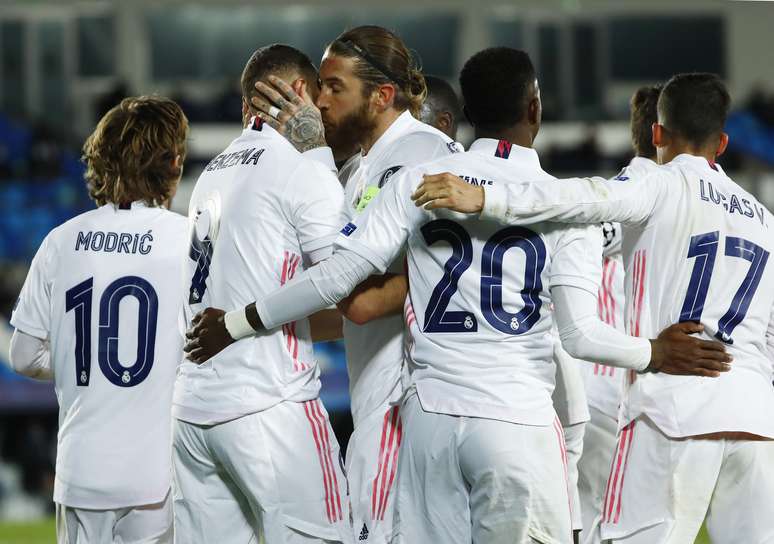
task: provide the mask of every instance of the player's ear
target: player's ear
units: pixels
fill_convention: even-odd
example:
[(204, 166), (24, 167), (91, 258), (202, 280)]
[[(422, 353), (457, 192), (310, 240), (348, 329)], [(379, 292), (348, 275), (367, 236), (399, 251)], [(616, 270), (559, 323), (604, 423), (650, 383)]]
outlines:
[(396, 87), (392, 84), (384, 84), (377, 87), (374, 92), (375, 94), (375, 103), (378, 108), (383, 111), (393, 105), (396, 92)]
[(539, 98), (536, 97), (531, 99), (528, 105), (527, 113), (527, 117), (529, 124), (534, 125), (539, 124), (541, 119), (541, 106)]
[(181, 154), (175, 154), (175, 158), (173, 159), (172, 164), (173, 171), (177, 172), (178, 179), (182, 176), (183, 168), (183, 160)]
[(715, 154), (716, 158), (721, 156), (727, 148), (729, 141), (729, 137), (727, 133), (723, 132), (720, 137), (720, 139), (717, 150)]
[(439, 113), (436, 122), (439, 128), (443, 132), (448, 133), (452, 126), (452, 115), (448, 112), (444, 111), (444, 112)]
[(663, 125), (656, 123), (652, 123), (652, 142), (653, 146), (657, 148), (666, 146), (668, 143), (668, 134), (666, 130)]

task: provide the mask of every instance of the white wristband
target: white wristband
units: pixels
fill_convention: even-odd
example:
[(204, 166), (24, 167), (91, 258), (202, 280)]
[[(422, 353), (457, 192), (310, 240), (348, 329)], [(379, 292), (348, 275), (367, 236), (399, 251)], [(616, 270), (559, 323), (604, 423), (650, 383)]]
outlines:
[(245, 337), (254, 335), (256, 332), (247, 320), (245, 308), (241, 308), (241, 309), (228, 312), (225, 314), (224, 319), (225, 326), (229, 334), (235, 341)]

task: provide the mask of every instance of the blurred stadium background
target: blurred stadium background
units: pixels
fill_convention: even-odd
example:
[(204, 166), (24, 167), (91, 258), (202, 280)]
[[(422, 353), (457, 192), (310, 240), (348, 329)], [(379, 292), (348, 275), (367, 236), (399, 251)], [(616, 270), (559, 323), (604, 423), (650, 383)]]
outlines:
[[(78, 149), (101, 115), (126, 95), (160, 93), (180, 101), (192, 125), (183, 185), (173, 207), (185, 212), (189, 193), (200, 169), (238, 133), (240, 120), (239, 73), (252, 50), (273, 41), (294, 44), (318, 62), (325, 44), (347, 27), (371, 22), (396, 30), (420, 59), (425, 73), (439, 75), (457, 85), (458, 70), (471, 53), (494, 44), (527, 49), (538, 67), (544, 105), (544, 125), (536, 143), (545, 169), (557, 175), (614, 173), (631, 157), (627, 123), (629, 95), (641, 84), (664, 80), (675, 72), (696, 70), (720, 73), (727, 80), (735, 105), (727, 126), (732, 142), (720, 164), (740, 183), (774, 208), (774, 32), (774, 3), (730, 1), (558, 0), (530, 1), (390, 0), (278, 2), (137, 0), (132, 2), (42, 1), (0, 1), (0, 275), (0, 495), (0, 544), (54, 542), (51, 497), (56, 442), (57, 404), (51, 385), (17, 377), (7, 368), (10, 312), (36, 247), (51, 228), (92, 206), (84, 189)], [(343, 447), (350, 431), (346, 374), (341, 344), (321, 344), (319, 356), (324, 368), (324, 398)], [(473, 133), (464, 125), (458, 139), (468, 144)]]

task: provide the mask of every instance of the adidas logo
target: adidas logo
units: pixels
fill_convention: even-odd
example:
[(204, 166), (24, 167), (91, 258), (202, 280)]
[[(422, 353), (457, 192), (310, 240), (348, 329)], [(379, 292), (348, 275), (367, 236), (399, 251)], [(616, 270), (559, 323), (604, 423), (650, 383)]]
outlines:
[(359, 541), (364, 541), (368, 539), (369, 533), (369, 532), (365, 523), (364, 523), (361, 531), (359, 535)]

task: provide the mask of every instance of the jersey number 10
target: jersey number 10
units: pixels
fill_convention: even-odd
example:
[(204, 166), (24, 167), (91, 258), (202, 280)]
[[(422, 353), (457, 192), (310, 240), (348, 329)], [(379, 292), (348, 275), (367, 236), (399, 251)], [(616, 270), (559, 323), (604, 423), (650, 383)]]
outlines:
[[(154, 361), (155, 339), (157, 326), (158, 304), (157, 295), (152, 285), (144, 279), (136, 276), (124, 276), (112, 282), (105, 290), (100, 298), (99, 305), (98, 360), (101, 371), (110, 382), (119, 387), (130, 387), (138, 385), (148, 376)], [(66, 313), (74, 310), (76, 338), (75, 352), (76, 370), (76, 382), (78, 386), (88, 386), (91, 372), (91, 330), (93, 287), (93, 276), (70, 289), (66, 293)], [(118, 358), (119, 306), (125, 296), (134, 296), (139, 304), (137, 349), (135, 362), (129, 367), (122, 366)]]
[[(730, 307), (718, 322), (718, 330), (715, 337), (725, 343), (733, 344), (732, 334), (735, 328), (745, 317), (753, 297), (758, 287), (770, 253), (751, 241), (736, 237), (725, 237), (725, 256), (740, 258), (750, 262), (750, 266), (744, 279), (734, 296)], [(707, 296), (719, 244), (719, 230), (693, 236), (690, 241), (688, 258), (696, 258), (694, 264), (685, 300), (680, 313), (680, 322), (700, 321)]]

